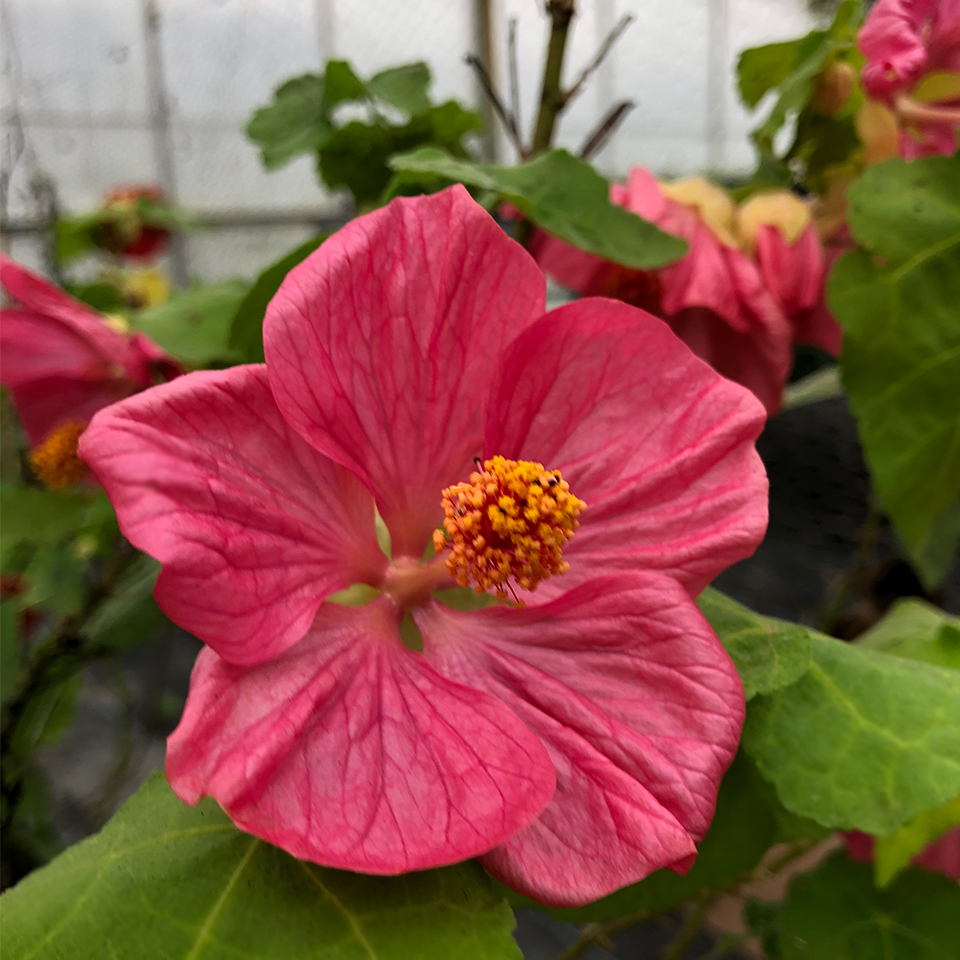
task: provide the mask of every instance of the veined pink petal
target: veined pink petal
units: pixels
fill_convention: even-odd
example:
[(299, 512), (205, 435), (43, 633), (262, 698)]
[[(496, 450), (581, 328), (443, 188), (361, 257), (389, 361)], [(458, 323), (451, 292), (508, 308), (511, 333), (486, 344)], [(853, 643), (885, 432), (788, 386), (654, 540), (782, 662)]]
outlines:
[(793, 244), (773, 224), (763, 224), (758, 228), (756, 240), (756, 256), (765, 285), (773, 292), (785, 314), (791, 318), (797, 314), (811, 310), (816, 306), (822, 294), (825, 259), (819, 238), (813, 225), (808, 225)]
[(405, 649), (399, 637), (399, 610), (385, 596), (363, 607), (323, 605), (309, 634), (277, 660), (252, 667), (231, 666), (206, 649), (196, 661), (184, 716), (168, 742), (166, 773), (176, 794), (190, 804), (206, 794), (214, 797), (237, 825), (302, 858), (328, 866), (370, 873), (392, 874), (461, 861), (491, 849), (531, 822), (549, 801), (556, 783), (550, 759), (536, 736), (499, 699), (441, 677), (420, 654)]
[(726, 380), (693, 355), (662, 321), (617, 301), (584, 299), (554, 310), (517, 339), (507, 355), (488, 408), (484, 455), (532, 460), (561, 471), (575, 495), (587, 503), (579, 529), (564, 552), (573, 569), (561, 579), (567, 582), (616, 569), (659, 569), (679, 579), (693, 595), (730, 564), (752, 553), (764, 535), (767, 519), (767, 480), (753, 443), (764, 425), (764, 410), (749, 392)]
[(32, 447), (37, 447), (57, 428), (69, 421), (88, 422), (102, 409), (129, 396), (137, 386), (126, 378), (71, 378), (64, 375), (39, 379), (33, 379), (12, 388), (10, 392), (22, 426)]
[(672, 579), (656, 573), (589, 581), (547, 605), (519, 610), (498, 606), (470, 612), (454, 611), (434, 603), (413, 613), (424, 637), (425, 654), (441, 673), (455, 681), (496, 694), (545, 742), (557, 772), (556, 794), (538, 819), (483, 858), (484, 865), (512, 888), (550, 906), (573, 906), (593, 900), (663, 867), (687, 868), (712, 818), (719, 783), (736, 750), (745, 709), (742, 686), (732, 662), (688, 594)]
[(388, 562), (376, 544), (373, 499), (356, 477), (315, 451), (285, 422), (274, 401), (263, 365), (189, 374), (101, 411), (81, 438), (79, 455), (91, 467), (110, 497), (125, 537), (164, 564), (155, 592), (159, 605), (175, 621), (213, 647), (226, 660), (247, 665), (271, 659), (304, 637), (324, 597), (357, 581), (377, 582)]
[[(80, 344), (84, 345), (88, 355), (96, 355), (103, 366), (116, 365), (132, 378), (148, 386), (144, 378), (147, 372), (142, 369), (128, 339), (105, 324), (99, 314), (36, 274), (0, 253), (0, 281), (10, 296), (19, 302), (23, 308), (19, 323), (32, 322), (37, 336), (52, 335), (54, 347), (69, 365), (62, 371), (67, 375), (77, 375), (76, 363), (81, 359)], [(73, 349), (63, 354), (67, 340), (73, 340)], [(42, 332), (37, 325), (41, 320), (46, 322), (46, 330)], [(39, 354), (42, 348), (42, 340), (34, 351)], [(60, 325), (60, 334), (54, 334), (52, 329)], [(48, 375), (56, 371), (49, 369), (41, 375)]]
[(420, 557), (432, 531), (441, 522), (440, 490), (468, 474), (481, 443), (482, 409), (498, 359), (508, 343), (544, 312), (545, 278), (526, 252), (506, 236), (460, 185), (431, 196), (398, 199), (379, 210), (351, 222), (290, 273), (268, 309), (264, 327), (264, 342), (271, 385), (285, 418), (320, 451), (355, 472), (371, 488), (392, 535), (394, 554)]

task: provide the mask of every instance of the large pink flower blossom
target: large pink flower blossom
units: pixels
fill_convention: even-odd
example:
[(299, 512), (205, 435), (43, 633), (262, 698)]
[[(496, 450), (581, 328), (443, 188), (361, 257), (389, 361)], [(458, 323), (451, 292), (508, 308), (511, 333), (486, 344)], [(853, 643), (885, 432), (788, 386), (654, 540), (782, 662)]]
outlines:
[(180, 372), (174, 361), (142, 333), (129, 336), (112, 328), (103, 316), (4, 255), (0, 254), (0, 283), (19, 305), (0, 310), (0, 382), (9, 390), (30, 444), (36, 448), (67, 423), (85, 425), (99, 409)]
[[(183, 719), (168, 741), (167, 777), (183, 801), (213, 795), (237, 825), (307, 860), (362, 872), (393, 874), (478, 856), (494, 874), (524, 893), (557, 906), (587, 902), (665, 866), (686, 870), (712, 817), (717, 786), (736, 749), (744, 711), (742, 687), (730, 660), (691, 598), (718, 572), (755, 549), (766, 524), (766, 479), (753, 445), (765, 417), (755, 398), (702, 363), (657, 319), (613, 300), (583, 300), (544, 315), (544, 279), (533, 260), (458, 186), (429, 197), (398, 200), (347, 225), (290, 273), (266, 313), (264, 365), (190, 374), (102, 411), (83, 438), (80, 449), (113, 500), (125, 536), (164, 564), (155, 593), (166, 613), (207, 643), (196, 663)], [(476, 518), (491, 542), (466, 541), (477, 582), (497, 568), (488, 555), (524, 571), (500, 586), (527, 604), (453, 610), (432, 593), (454, 585), (444, 533), (437, 537), (442, 555), (423, 560), (438, 528), (462, 534)], [(329, 602), (333, 593), (362, 582), (380, 592), (363, 606)], [(565, 543), (562, 562), (534, 593), (537, 562), (554, 562), (546, 543)], [(490, 531), (495, 522), (533, 531), (524, 549)], [(496, 483), (496, 470), (524, 476), (530, 502)], [(392, 560), (377, 546), (376, 511), (392, 535)], [(452, 507), (459, 491), (484, 507), (473, 512)], [(422, 651), (400, 631), (411, 617), (422, 638)]]
[[(862, 83), (867, 94), (890, 109), (900, 128), (900, 152), (906, 159), (933, 154), (952, 155), (957, 148), (957, 134), (960, 127), (960, 0), (876, 0), (859, 34), (858, 44), (866, 59), (862, 72)], [(880, 118), (874, 118), (870, 126), (879, 130)]]
[(792, 361), (790, 325), (754, 264), (739, 248), (734, 233), (734, 206), (724, 192), (700, 179), (660, 185), (648, 171), (634, 167), (625, 185), (612, 185), (611, 200), (687, 241), (690, 249), (680, 261), (653, 272), (629, 270), (577, 250), (547, 235), (537, 235), (531, 249), (542, 268), (562, 285), (584, 295), (613, 296), (663, 317), (692, 350), (725, 376), (751, 389), (771, 414), (779, 408)]

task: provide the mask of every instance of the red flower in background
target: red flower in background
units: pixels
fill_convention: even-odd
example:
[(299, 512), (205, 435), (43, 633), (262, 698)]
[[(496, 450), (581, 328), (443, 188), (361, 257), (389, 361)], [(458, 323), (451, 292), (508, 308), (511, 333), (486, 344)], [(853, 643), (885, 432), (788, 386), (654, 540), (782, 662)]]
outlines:
[(144, 260), (152, 259), (163, 253), (169, 240), (169, 231), (163, 227), (152, 226), (144, 220), (139, 209), (140, 201), (145, 200), (161, 205), (166, 199), (161, 187), (156, 184), (119, 185), (108, 194), (101, 209), (112, 216), (108, 221), (100, 225), (95, 232), (95, 239), (98, 245), (110, 252), (133, 259)]
[[(886, 141), (886, 127), (899, 128), (899, 151), (905, 159), (934, 154), (952, 155), (957, 150), (957, 133), (960, 128), (960, 2), (956, 0), (876, 0), (858, 36), (858, 44), (866, 59), (862, 72), (862, 81), (866, 94), (875, 100), (859, 123), (868, 141)], [(885, 120), (878, 108), (882, 103), (893, 115)], [(877, 159), (883, 154), (874, 152), (870, 159)]]
[(543, 233), (536, 236), (530, 248), (542, 268), (562, 285), (583, 295), (607, 295), (641, 307), (663, 318), (691, 349), (726, 377), (751, 389), (771, 414), (778, 409), (792, 362), (790, 325), (754, 263), (740, 250), (735, 234), (734, 205), (725, 192), (699, 178), (662, 185), (646, 170), (634, 167), (625, 186), (612, 185), (610, 200), (657, 224), (663, 230), (687, 240), (690, 249), (680, 261), (655, 271), (635, 271), (613, 264), (573, 248)]
[(95, 412), (160, 380), (175, 377), (182, 369), (152, 341), (139, 332), (131, 337), (113, 328), (107, 319), (24, 267), (0, 253), (0, 283), (18, 305), (0, 310), (0, 383), (9, 390), (21, 422), (33, 449), (34, 464), (42, 480), (53, 486), (66, 486), (78, 479), (86, 469), (75, 457), (78, 438)]
[[(191, 374), (102, 410), (81, 440), (81, 453), (109, 493), (126, 537), (164, 564), (155, 593), (165, 612), (208, 644), (198, 657), (183, 718), (168, 742), (167, 777), (187, 803), (212, 794), (237, 825), (307, 860), (362, 872), (391, 874), (479, 856), (500, 879), (546, 904), (585, 903), (665, 866), (685, 871), (712, 818), (718, 784), (737, 747), (744, 710), (742, 687), (732, 663), (692, 599), (719, 571), (753, 551), (766, 526), (766, 478), (753, 445), (765, 418), (755, 398), (699, 361), (660, 321), (623, 303), (587, 298), (544, 315), (544, 275), (458, 185), (432, 196), (401, 200), (352, 221), (290, 273), (268, 309), (263, 332), (267, 364)], [(522, 598), (527, 604), (454, 611), (431, 594), (456, 582)], [(324, 601), (356, 582), (380, 591), (359, 607)], [(422, 653), (405, 645), (400, 624), (408, 613), (422, 633)], [(375, 511), (391, 531), (392, 560), (376, 544)], [(422, 561), (431, 541), (440, 555)]]

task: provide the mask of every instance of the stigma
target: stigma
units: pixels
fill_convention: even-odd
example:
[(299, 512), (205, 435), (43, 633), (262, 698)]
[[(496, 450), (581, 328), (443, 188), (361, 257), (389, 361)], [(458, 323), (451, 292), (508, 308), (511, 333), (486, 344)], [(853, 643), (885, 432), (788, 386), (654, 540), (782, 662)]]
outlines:
[(434, 547), (438, 554), (448, 553), (445, 559), (447, 570), (461, 587), (471, 586), (479, 593), (493, 591), (499, 599), (513, 599), (522, 607), (515, 588), (533, 591), (543, 579), (569, 571), (569, 564), (563, 560), (563, 548), (573, 537), (586, 504), (573, 495), (559, 471), (546, 469), (538, 462), (509, 460), (499, 456), (486, 461), (464, 482), (446, 488), (442, 493), (443, 525), (434, 532)]
[(71, 420), (62, 424), (51, 432), (42, 443), (31, 451), (30, 462), (37, 479), (47, 487), (54, 490), (61, 490), (69, 488), (86, 476), (89, 467), (76, 456), (80, 437), (88, 425), (85, 421)]

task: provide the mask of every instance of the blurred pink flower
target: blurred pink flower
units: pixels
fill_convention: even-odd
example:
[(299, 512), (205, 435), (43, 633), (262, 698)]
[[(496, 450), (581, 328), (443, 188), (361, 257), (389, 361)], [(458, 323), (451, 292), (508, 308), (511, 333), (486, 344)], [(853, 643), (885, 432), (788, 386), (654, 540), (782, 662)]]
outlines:
[[(957, 133), (960, 128), (960, 2), (956, 0), (876, 0), (859, 34), (858, 44), (866, 59), (862, 72), (862, 82), (867, 95), (890, 109), (899, 124), (900, 154), (907, 159), (934, 154), (952, 155), (957, 150)], [(875, 117), (869, 125), (879, 136), (883, 124)]]
[[(458, 185), (433, 196), (399, 200), (351, 222), (290, 273), (268, 309), (264, 329), (266, 364), (191, 374), (101, 412), (81, 441), (81, 454), (104, 484), (128, 539), (164, 563), (155, 594), (165, 612), (208, 644), (197, 659), (184, 716), (168, 743), (167, 776), (182, 800), (214, 796), (237, 825), (311, 862), (388, 875), (477, 856), (499, 878), (526, 894), (557, 906), (585, 903), (665, 866), (685, 871), (713, 815), (717, 786), (736, 749), (744, 711), (742, 687), (730, 660), (691, 598), (720, 570), (754, 550), (766, 526), (766, 479), (753, 445), (765, 417), (757, 401), (692, 355), (659, 320), (620, 303), (588, 298), (544, 315), (544, 280), (533, 261)], [(536, 567), (559, 528), (537, 517), (536, 505), (572, 503), (574, 493), (588, 505), (562, 555), (570, 570), (527, 592), (517, 576), (507, 587), (527, 603), (460, 612), (431, 595), (452, 583), (450, 557), (422, 558), (438, 527), (463, 533), (476, 518), (531, 525), (524, 550), (499, 537), (469, 559), (479, 579), (490, 554)], [(527, 500), (493, 481), (491, 473), (512, 462), (517, 476), (527, 470)], [(358, 607), (324, 600), (358, 582), (381, 592)], [(422, 653), (403, 643), (400, 624), (408, 613), (422, 634)], [(392, 536), (392, 560), (377, 548), (375, 506)], [(460, 489), (484, 509), (443, 512)]]
[(129, 336), (113, 328), (103, 316), (4, 255), (0, 254), (0, 283), (18, 305), (0, 310), (0, 383), (9, 390), (31, 447), (39, 448), (63, 427), (77, 435), (97, 411), (162, 379), (169, 379), (181, 372), (179, 366), (152, 341), (141, 333)]
[(792, 361), (790, 324), (762, 279), (756, 265), (739, 250), (734, 231), (734, 206), (724, 192), (700, 178), (661, 185), (646, 169), (633, 168), (625, 185), (613, 184), (610, 200), (657, 224), (662, 229), (688, 241), (689, 251), (680, 261), (655, 271), (638, 271), (611, 264), (540, 233), (530, 247), (543, 270), (562, 285), (581, 294), (612, 296), (661, 316), (691, 349), (726, 377), (751, 389), (771, 414), (779, 408)]
[(840, 353), (842, 330), (826, 305), (825, 288), (829, 267), (839, 254), (839, 250), (826, 252), (813, 221), (810, 206), (794, 194), (785, 190), (756, 193), (737, 209), (737, 233), (740, 244), (756, 261), (765, 284), (790, 322), (794, 342), (814, 345), (835, 356)]
[[(955, 827), (945, 833), (937, 840), (926, 847), (911, 861), (913, 865), (942, 874), (953, 879), (960, 880), (960, 827)], [(861, 862), (873, 862), (875, 839), (872, 835), (858, 831), (843, 834), (849, 857), (853, 860)]]

